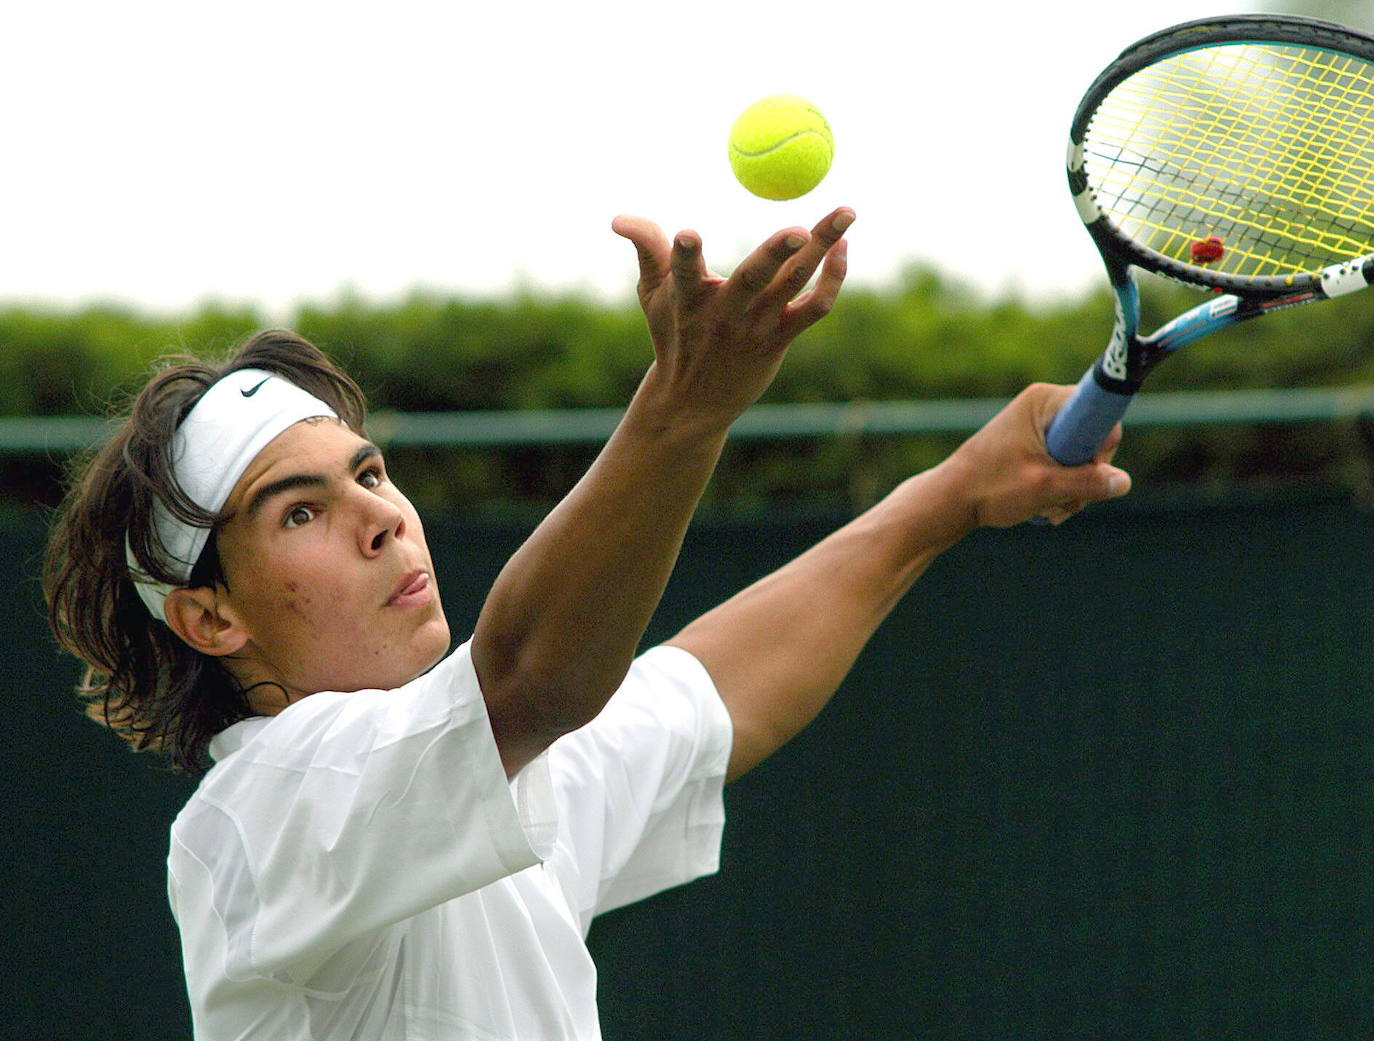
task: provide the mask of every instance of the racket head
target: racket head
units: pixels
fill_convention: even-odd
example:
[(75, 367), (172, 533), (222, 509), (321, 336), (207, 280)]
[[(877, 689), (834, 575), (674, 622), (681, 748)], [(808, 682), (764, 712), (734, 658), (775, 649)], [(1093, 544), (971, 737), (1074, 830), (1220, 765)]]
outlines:
[(1374, 38), (1335, 23), (1293, 16), (1239, 15), (1187, 22), (1148, 36), (1125, 50), (1088, 88), (1071, 124), (1067, 178), (1077, 206), (1118, 288), (1134, 265), (1196, 286), (1252, 297), (1284, 297), (1320, 289), (1322, 269), (1374, 254)]

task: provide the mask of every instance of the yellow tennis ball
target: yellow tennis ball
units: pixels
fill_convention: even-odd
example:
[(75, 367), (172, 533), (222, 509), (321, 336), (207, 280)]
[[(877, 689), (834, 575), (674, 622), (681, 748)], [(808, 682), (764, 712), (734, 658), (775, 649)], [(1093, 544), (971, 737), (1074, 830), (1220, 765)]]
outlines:
[(804, 99), (790, 95), (774, 95), (748, 106), (733, 124), (729, 140), (729, 159), (736, 177), (743, 186), (755, 195), (772, 200), (799, 198), (817, 186), (829, 170), (833, 156), (833, 138), (830, 126), (820, 111)]

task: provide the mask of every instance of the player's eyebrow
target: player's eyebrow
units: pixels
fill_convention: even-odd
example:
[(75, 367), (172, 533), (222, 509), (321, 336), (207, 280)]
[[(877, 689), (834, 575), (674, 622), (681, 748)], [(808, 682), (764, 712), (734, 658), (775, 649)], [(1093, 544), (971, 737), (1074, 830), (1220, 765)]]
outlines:
[[(329, 482), (323, 474), (303, 472), (286, 476), (264, 485), (253, 494), (247, 507), (247, 515), (250, 520), (255, 517), (270, 499), (285, 492), (303, 488), (321, 488)], [(374, 444), (368, 442), (359, 447), (350, 459), (346, 470), (351, 473), (368, 460), (381, 457), (381, 450)]]

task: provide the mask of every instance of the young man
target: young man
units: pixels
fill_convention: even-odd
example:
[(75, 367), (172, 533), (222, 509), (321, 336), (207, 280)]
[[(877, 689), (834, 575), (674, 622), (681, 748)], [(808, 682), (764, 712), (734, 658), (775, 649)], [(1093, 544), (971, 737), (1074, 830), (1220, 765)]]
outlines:
[(820, 711), (877, 625), (936, 555), (978, 525), (1010, 525), (1039, 514), (1059, 522), (1089, 502), (1125, 492), (1129, 479), (1107, 462), (1114, 444), (1083, 468), (1060, 468), (1045, 455), (1041, 434), (1069, 389), (1033, 386), (952, 455), (782, 569), (697, 620), (665, 645), (634, 657), (732, 421), (768, 387), (792, 338), (831, 309), (845, 272), (846, 208), (807, 231), (787, 228), (768, 239), (726, 280), (707, 272), (696, 234), (683, 231), (671, 246), (654, 224), (625, 217), (613, 226), (636, 246), (654, 359), (618, 428), (586, 475), (511, 559), (494, 583), (470, 640), (453, 652), (420, 520), (363, 434), (364, 407), (358, 389), (310, 345), (288, 333), (263, 333), (221, 365), (188, 362), (160, 371), (138, 397), (130, 419), (73, 488), (50, 543), (46, 583), (55, 631), (89, 666), (84, 687), (93, 715), (141, 747), (159, 748), (188, 770), (210, 769), (172, 827), (168, 876), (197, 1038), (542, 1041), (598, 1038), (594, 971), (583, 941), (594, 915), (716, 870), (724, 785), (769, 755)]

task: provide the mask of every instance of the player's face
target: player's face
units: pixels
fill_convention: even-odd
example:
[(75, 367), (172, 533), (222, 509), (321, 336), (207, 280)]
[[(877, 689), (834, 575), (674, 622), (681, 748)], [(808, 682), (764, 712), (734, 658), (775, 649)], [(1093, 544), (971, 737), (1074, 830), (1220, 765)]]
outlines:
[(257, 457), (238, 482), (228, 502), (233, 517), (220, 528), (216, 538), (228, 590), (222, 591), (225, 611), (248, 635), (248, 642), (233, 657), (233, 667), (250, 680), (273, 679), (294, 696), (326, 690), (390, 689), (414, 678), (436, 662), (448, 648), (449, 636), (421, 523), (411, 504), (388, 479), (379, 450), (336, 420), (322, 419), (298, 422), (273, 440)]

